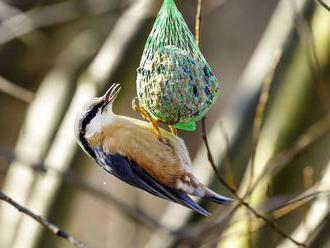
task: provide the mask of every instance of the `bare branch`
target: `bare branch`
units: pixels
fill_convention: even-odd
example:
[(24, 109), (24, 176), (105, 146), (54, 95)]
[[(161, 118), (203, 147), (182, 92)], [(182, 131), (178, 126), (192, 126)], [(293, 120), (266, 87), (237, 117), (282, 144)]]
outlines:
[[(328, 218), (330, 212), (330, 208), (329, 199), (325, 198), (318, 198), (318, 200), (313, 203), (310, 209), (306, 215), (304, 219), (292, 234), (292, 236), (304, 242), (309, 242), (312, 235), (313, 234), (318, 231), (318, 227), (322, 226), (323, 221)], [(328, 191), (330, 187), (330, 161), (329, 161), (324, 174), (317, 187), (320, 190), (324, 189)], [(279, 247), (288, 247), (288, 240), (283, 240)]]
[(77, 239), (67, 232), (66, 232), (62, 230), (58, 227), (50, 222), (46, 220), (42, 217), (34, 213), (30, 210), (24, 207), (19, 204), (2, 192), (0, 190), (0, 200), (4, 201), (16, 208), (18, 211), (30, 217), (39, 223), (49, 231), (55, 235), (66, 240), (76, 247), (81, 248), (88, 248), (88, 246), (86, 245), (81, 241)]
[[(292, 212), (321, 197), (330, 197), (330, 190), (323, 190), (319, 188), (315, 185), (314, 187), (288, 200), (283, 201), (280, 197), (273, 198), (267, 201), (260, 206), (256, 208), (258, 212), (261, 210), (266, 213), (271, 215), (273, 220), (279, 219)], [(239, 231), (229, 231), (225, 233), (219, 231), (224, 229), (225, 222), (233, 212), (237, 210), (238, 204), (234, 204), (229, 211), (221, 211), (222, 213), (220, 217), (221, 219), (215, 226), (210, 223), (199, 223), (197, 226), (187, 229), (186, 232), (191, 235), (186, 236), (195, 242), (194, 238), (197, 238), (207, 233), (209, 236), (212, 231), (217, 232), (207, 240), (204, 242), (208, 243), (208, 242), (216, 244), (216, 243), (233, 235), (245, 235), (246, 231), (245, 230)], [(253, 227), (251, 230), (252, 234), (262, 228), (266, 223), (259, 219), (254, 219), (253, 223)], [(226, 230), (237, 230), (232, 226), (239, 226), (246, 220), (239, 218), (230, 222), (230, 226)], [(253, 216), (250, 212), (248, 216)], [(240, 228), (237, 229), (241, 230)]]
[[(308, 203), (315, 201), (316, 201), (321, 197), (327, 196), (328, 198), (330, 195), (330, 191), (317, 191), (315, 188), (311, 191), (302, 193), (290, 200), (271, 210), (267, 210), (274, 220), (280, 219), (281, 218), (304, 206)], [(216, 238), (217, 239), (210, 241), (214, 243), (219, 242), (219, 241), (229, 237), (230, 236), (237, 236), (244, 235), (246, 231), (239, 231), (237, 232), (230, 232), (223, 234), (222, 234)], [(251, 232), (252, 233), (259, 231), (263, 226), (264, 228), (265, 223), (258, 220), (255, 220), (253, 224), (255, 224), (252, 229)], [(232, 222), (230, 226), (236, 225), (240, 225), (241, 221), (242, 220), (238, 220), (234, 222)], [(267, 202), (265, 205), (268, 204)]]
[(207, 150), (208, 159), (218, 179), (235, 197), (238, 200), (239, 204), (244, 206), (257, 218), (261, 219), (276, 231), (284, 238), (288, 239), (289, 240), (293, 243), (299, 246), (304, 247), (308, 247), (303, 243), (299, 242), (291, 237), (283, 231), (270, 219), (266, 217), (259, 213), (259, 212), (249, 205), (249, 203), (244, 201), (240, 196), (238, 196), (235, 189), (231, 187), (221, 175), (218, 170), (216, 166), (209, 146), (205, 124), (205, 119), (202, 119), (202, 137)]
[(300, 136), (297, 140), (290, 148), (286, 150), (281, 152), (267, 162), (264, 172), (255, 180), (248, 193), (249, 194), (254, 191), (257, 185), (268, 175), (272, 174), (281, 169), (293, 159), (298, 154), (321, 138), (330, 133), (330, 116), (326, 116), (314, 124), (304, 133)]
[(330, 11), (330, 6), (326, 4), (323, 0), (313, 0), (316, 2), (321, 6), (328, 11)]
[[(283, 237), (288, 239), (295, 244), (299, 246), (306, 247), (306, 245), (295, 240), (285, 233), (271, 220), (261, 214), (254, 209), (246, 202), (239, 196), (238, 196), (235, 188), (231, 185), (222, 177), (217, 168), (210, 149), (208, 141), (207, 136), (205, 121), (205, 116), (202, 121), (202, 136), (204, 143), (206, 147), (208, 159), (217, 177), (222, 184), (233, 194), (240, 204), (244, 206), (250, 211), (254, 214), (254, 216), (261, 219), (269, 225), (275, 230)], [(200, 43), (200, 36), (201, 14), (201, 10), (202, 0), (198, 0), (198, 5), (196, 17), (196, 25), (195, 23), (197, 45), (201, 44)], [(269, 85), (272, 79), (275, 69), (273, 69), (271, 74), (269, 76)], [(275, 66), (275, 68), (278, 63), (279, 57)], [(266, 81), (267, 83), (267, 78)]]
[(200, 30), (202, 18), (201, 16), (202, 4), (202, 0), (196, 0), (198, 1), (197, 6), (196, 16), (195, 25), (195, 37), (197, 45), (198, 47), (200, 44)]
[(278, 219), (304, 206), (308, 203), (319, 198), (320, 197), (328, 196), (329, 198), (330, 192), (328, 191), (320, 191), (314, 190), (311, 192), (304, 192), (298, 196), (291, 200), (279, 206), (275, 209), (273, 209), (271, 214), (273, 218)]
[(86, 193), (95, 198), (103, 200), (112, 204), (122, 213), (132, 220), (138, 223), (143, 225), (149, 229), (153, 229), (158, 228), (171, 233), (169, 229), (150, 216), (141, 209), (139, 208), (132, 207), (111, 194), (100, 189), (82, 178), (74, 172), (70, 171), (62, 172), (53, 168), (47, 168), (41, 161), (33, 164), (23, 159), (23, 156), (21, 156), (10, 149), (6, 149), (0, 145), (0, 158), (3, 158), (9, 162), (13, 161), (13, 160), (21, 162), (21, 164), (30, 168), (36, 173), (46, 173), (50, 171), (54, 173), (61, 178), (67, 183), (75, 187), (76, 189)]
[(220, 127), (223, 138), (225, 142), (225, 173), (227, 181), (234, 189), (238, 189), (237, 188), (235, 181), (233, 170), (233, 165), (232, 160), (230, 154), (230, 146), (229, 137), (222, 122), (220, 120)]
[[(254, 119), (253, 125), (252, 142), (253, 146), (251, 154), (250, 167), (247, 188), (248, 189), (251, 187), (254, 177), (255, 158), (257, 147), (260, 137), (261, 130), (267, 103), (268, 102), (271, 85), (273, 81), (276, 70), (280, 61), (281, 56), (283, 51), (276, 51), (272, 60), (272, 65), (269, 70), (262, 85), (261, 93), (256, 109), (256, 113)], [(248, 215), (248, 237), (249, 247), (253, 247), (252, 233), (251, 232), (253, 228), (252, 225), (252, 217)], [(244, 199), (250, 195), (246, 194), (243, 198)]]

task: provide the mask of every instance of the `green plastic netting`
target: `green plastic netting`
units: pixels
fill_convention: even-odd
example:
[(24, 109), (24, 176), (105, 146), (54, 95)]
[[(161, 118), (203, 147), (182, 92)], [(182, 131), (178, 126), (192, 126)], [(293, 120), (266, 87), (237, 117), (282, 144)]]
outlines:
[(179, 122), (174, 126), (180, 129), (188, 130), (192, 131), (196, 129), (195, 122), (202, 118), (213, 104), (219, 92), (219, 83), (197, 45), (195, 39), (177, 8), (173, 0), (165, 0), (158, 14), (151, 32), (146, 42), (137, 75), (137, 94), (140, 104), (157, 120), (166, 123), (174, 123)]

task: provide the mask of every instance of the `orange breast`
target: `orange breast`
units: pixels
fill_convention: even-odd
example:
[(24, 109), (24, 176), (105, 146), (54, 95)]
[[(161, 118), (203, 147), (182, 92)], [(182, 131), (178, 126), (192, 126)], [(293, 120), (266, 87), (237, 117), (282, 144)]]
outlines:
[[(172, 187), (176, 185), (177, 180), (182, 178), (187, 172), (180, 156), (180, 152), (175, 149), (177, 146), (171, 136), (167, 137), (169, 141), (169, 145), (163, 143), (159, 141), (151, 128), (146, 126), (137, 125), (124, 119), (115, 123), (110, 124), (104, 127), (102, 131), (89, 138), (88, 141), (91, 146), (102, 144), (104, 150), (109, 153), (118, 154), (128, 157), (130, 160), (134, 161), (153, 177), (158, 181), (165, 185)], [(164, 136), (168, 133), (164, 131)]]

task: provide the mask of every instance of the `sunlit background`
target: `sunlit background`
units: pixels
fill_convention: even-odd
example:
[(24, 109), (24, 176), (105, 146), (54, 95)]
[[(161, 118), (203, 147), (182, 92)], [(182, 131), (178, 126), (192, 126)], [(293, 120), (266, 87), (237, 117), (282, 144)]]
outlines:
[[(79, 149), (74, 139), (73, 124), (77, 110), (86, 100), (105, 92), (112, 82), (121, 83), (122, 90), (114, 107), (116, 114), (142, 118), (131, 109), (131, 100), (136, 94), (136, 72), (145, 42), (161, 4), (162, 0), (1, 0), (0, 8), (0, 190), (22, 205), (47, 219), (91, 247), (266, 247), (296, 247), (295, 241), (314, 247), (330, 247), (330, 208), (329, 204), (330, 178), (330, 66), (330, 12), (316, 1), (304, 0), (202, 0), (201, 50), (221, 84), (220, 98), (206, 117), (206, 125), (212, 154), (221, 174), (242, 198), (251, 187), (254, 193), (245, 199), (259, 213), (266, 217), (272, 224), (265, 222), (237, 203), (227, 207), (200, 202), (213, 213), (210, 217), (201, 217), (182, 207), (157, 198), (124, 184), (101, 169)], [(45, 230), (42, 226), (4, 202), (0, 201), (0, 248), (45, 247), (73, 247), (69, 242)], [(200, 126), (196, 132), (178, 132), (184, 138), (194, 161), (196, 176), (221, 193), (233, 197), (229, 190), (220, 183), (209, 163)], [(176, 0), (177, 5), (194, 34), (197, 0)]]

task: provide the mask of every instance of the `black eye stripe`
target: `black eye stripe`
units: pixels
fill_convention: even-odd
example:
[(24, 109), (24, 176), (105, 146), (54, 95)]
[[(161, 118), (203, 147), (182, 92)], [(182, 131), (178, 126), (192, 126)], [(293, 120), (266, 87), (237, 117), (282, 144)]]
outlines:
[(88, 144), (88, 143), (84, 136), (86, 131), (86, 127), (95, 116), (97, 113), (100, 107), (101, 105), (102, 107), (103, 102), (101, 102), (93, 106), (91, 110), (87, 112), (86, 116), (82, 118), (81, 129), (80, 128), (79, 138), (81, 143), (86, 151), (94, 158), (96, 157), (95, 152), (90, 147)]
[(103, 103), (99, 103), (94, 106), (93, 106), (91, 110), (87, 112), (86, 117), (84, 117), (81, 125), (81, 132), (84, 133), (85, 133), (87, 125), (88, 125), (93, 118), (94, 118), (98, 111), (100, 107)]

